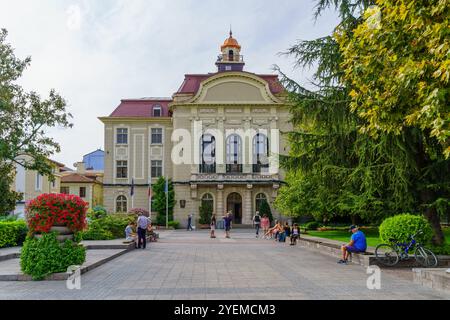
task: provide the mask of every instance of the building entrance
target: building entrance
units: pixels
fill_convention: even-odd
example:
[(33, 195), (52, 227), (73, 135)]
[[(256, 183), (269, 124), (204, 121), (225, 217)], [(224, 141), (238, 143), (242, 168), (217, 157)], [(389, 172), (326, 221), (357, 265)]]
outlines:
[(231, 211), (233, 218), (233, 223), (238, 224), (242, 224), (242, 198), (240, 194), (238, 193), (230, 193), (232, 194), (228, 195), (227, 202), (227, 212)]

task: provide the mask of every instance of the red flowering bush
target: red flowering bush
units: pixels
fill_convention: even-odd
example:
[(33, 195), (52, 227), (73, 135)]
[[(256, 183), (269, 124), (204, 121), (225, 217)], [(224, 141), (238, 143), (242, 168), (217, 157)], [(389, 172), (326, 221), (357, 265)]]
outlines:
[(55, 225), (67, 226), (72, 232), (82, 231), (86, 226), (86, 214), (88, 207), (88, 203), (84, 201), (79, 197), (74, 195), (58, 194), (43, 194), (27, 203), (26, 208), (26, 215), (30, 233), (41, 232), (45, 233), (49, 232), (51, 227)]

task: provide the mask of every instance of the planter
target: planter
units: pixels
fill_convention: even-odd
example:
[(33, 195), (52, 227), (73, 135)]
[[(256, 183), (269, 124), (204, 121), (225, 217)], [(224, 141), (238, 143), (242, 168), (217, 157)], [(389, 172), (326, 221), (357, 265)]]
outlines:
[[(57, 235), (56, 238), (59, 242), (63, 242), (68, 239), (69, 240), (73, 241), (74, 237), (74, 235), (72, 234), (68, 234), (66, 235)], [(34, 238), (42, 238), (42, 235), (40, 234), (35, 234)]]
[[(50, 228), (49, 232), (56, 232), (57, 234), (57, 236), (56, 237), (59, 242), (64, 242), (65, 240), (69, 240), (73, 241), (74, 237), (74, 235), (72, 231), (68, 228), (66, 226), (58, 225), (54, 225)], [(35, 238), (40, 238), (43, 236), (40, 234), (35, 234)]]
[(55, 225), (51, 227), (50, 232), (56, 232), (61, 235), (69, 235), (74, 233), (70, 230), (70, 229), (65, 226), (61, 226)]
[(210, 229), (210, 225), (208, 224), (199, 224), (199, 229)]

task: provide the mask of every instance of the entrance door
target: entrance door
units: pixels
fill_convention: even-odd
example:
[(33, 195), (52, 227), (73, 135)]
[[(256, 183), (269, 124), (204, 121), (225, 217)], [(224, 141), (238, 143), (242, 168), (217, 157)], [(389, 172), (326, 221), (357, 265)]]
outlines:
[(227, 201), (227, 211), (231, 211), (231, 212), (233, 216), (233, 222), (236, 224), (241, 224), (242, 222), (242, 197), (237, 193), (232, 193), (228, 196)]

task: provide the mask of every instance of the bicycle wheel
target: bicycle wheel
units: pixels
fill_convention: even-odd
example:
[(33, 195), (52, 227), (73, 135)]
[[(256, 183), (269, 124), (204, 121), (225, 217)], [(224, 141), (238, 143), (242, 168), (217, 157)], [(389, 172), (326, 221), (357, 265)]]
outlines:
[(376, 259), (382, 264), (388, 266), (393, 266), (397, 264), (399, 260), (399, 256), (397, 251), (395, 247), (388, 244), (381, 244), (376, 247), (375, 252)]
[(421, 246), (417, 246), (415, 249), (415, 253), (414, 253), (416, 261), (424, 267), (436, 267), (438, 264), (438, 260), (434, 253), (430, 250)]

